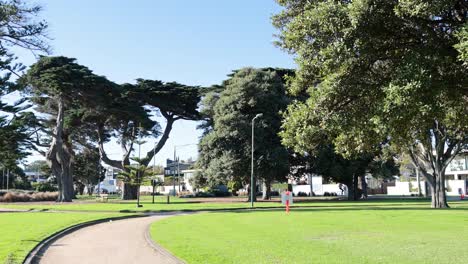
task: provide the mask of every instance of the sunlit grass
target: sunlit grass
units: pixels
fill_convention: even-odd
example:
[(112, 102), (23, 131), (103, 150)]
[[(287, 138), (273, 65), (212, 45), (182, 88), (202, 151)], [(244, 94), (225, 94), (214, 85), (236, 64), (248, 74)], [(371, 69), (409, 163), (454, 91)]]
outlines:
[(54, 233), (72, 225), (88, 221), (115, 216), (120, 216), (123, 214), (107, 213), (53, 213), (38, 212), (34, 213), (0, 213), (0, 263), (21, 263), (29, 251), (42, 240)]
[(468, 258), (468, 202), (452, 204), (455, 209), (441, 210), (433, 210), (403, 203), (389, 207), (376, 207), (368, 203), (348, 207), (342, 206), (317, 208), (295, 209), (288, 215), (281, 211), (243, 211), (228, 213), (209, 213), (169, 218), (155, 223), (151, 227), (152, 238), (177, 256), (190, 263), (439, 263), (465, 263)]

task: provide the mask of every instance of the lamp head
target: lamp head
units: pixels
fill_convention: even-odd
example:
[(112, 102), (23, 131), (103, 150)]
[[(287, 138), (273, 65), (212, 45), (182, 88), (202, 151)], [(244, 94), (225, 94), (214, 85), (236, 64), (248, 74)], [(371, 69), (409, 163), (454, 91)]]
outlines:
[(261, 113), (257, 114), (254, 118), (255, 119), (259, 118), (263, 116), (263, 113)]

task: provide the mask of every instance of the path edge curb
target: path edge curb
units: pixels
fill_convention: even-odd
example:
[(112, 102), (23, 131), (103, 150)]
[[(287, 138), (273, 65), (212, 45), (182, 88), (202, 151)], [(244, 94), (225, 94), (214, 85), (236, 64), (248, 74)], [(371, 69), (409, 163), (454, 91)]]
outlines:
[(79, 223), (58, 231), (48, 236), (44, 239), (39, 242), (34, 248), (29, 251), (22, 263), (25, 264), (33, 264), (37, 263), (40, 259), (40, 254), (50, 245), (55, 241), (60, 238), (73, 232), (86, 227), (93, 225), (102, 223), (113, 220), (121, 220), (133, 218), (144, 217), (149, 217), (145, 213), (140, 215), (134, 215), (111, 217), (105, 218)]
[[(151, 237), (151, 232), (150, 234), (151, 227), (154, 222), (152, 222), (146, 227), (145, 231), (144, 236), (147, 243), (152, 249), (161, 254), (174, 261), (174, 263), (181, 264), (186, 264), (186, 262), (178, 258), (166, 249), (154, 241)], [(184, 215), (183, 213), (180, 215)], [(171, 217), (174, 216), (173, 214)]]

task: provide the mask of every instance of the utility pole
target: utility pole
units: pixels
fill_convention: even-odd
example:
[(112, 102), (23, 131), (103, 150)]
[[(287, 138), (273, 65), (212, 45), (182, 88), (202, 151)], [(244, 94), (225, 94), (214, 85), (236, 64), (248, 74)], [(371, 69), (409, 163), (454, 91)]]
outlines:
[(254, 173), (254, 129), (254, 125), (255, 119), (259, 118), (263, 116), (263, 114), (259, 113), (261, 114), (257, 114), (252, 120), (252, 127), (251, 154), (251, 181), (250, 185), (251, 193), (250, 191), (251, 208), (255, 207), (254, 206), (254, 200), (256, 196), (256, 187)]

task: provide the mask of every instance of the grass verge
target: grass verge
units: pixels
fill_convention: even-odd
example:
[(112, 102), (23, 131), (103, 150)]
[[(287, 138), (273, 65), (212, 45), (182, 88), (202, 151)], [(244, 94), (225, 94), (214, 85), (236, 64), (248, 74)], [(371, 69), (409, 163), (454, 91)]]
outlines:
[(0, 243), (0, 263), (21, 263), (28, 253), (31, 250), (40, 242), (47, 237), (52, 234), (68, 227), (76, 224), (99, 219), (118, 216), (122, 216), (122, 214), (108, 213), (57, 213), (36, 212), (32, 213), (0, 213), (1, 236)]
[(362, 205), (358, 208), (354, 207), (317, 208), (295, 209), (288, 215), (278, 211), (243, 211), (228, 213), (209, 213), (168, 218), (154, 223), (151, 227), (151, 234), (154, 240), (174, 254), (189, 263), (413, 263), (464, 263), (468, 257), (466, 247), (468, 243), (468, 203), (458, 203), (453, 205), (455, 209), (441, 210), (429, 210), (421, 208), (408, 207), (408, 203), (401, 203), (390, 208), (377, 208), (371, 205)]
[[(244, 202), (202, 202), (189, 199), (183, 199), (171, 197), (171, 203), (166, 205), (166, 197), (158, 196), (153, 204), (150, 197), (143, 197), (142, 202), (143, 207), (137, 208), (135, 201), (110, 200), (107, 202), (98, 202), (91, 200), (78, 200), (71, 203), (57, 203), (53, 202), (31, 203), (0, 203), (0, 208), (18, 209), (31, 210), (29, 209), (40, 210), (84, 211), (107, 212), (140, 212), (183, 211), (215, 210), (232, 209), (246, 209), (250, 208), (250, 203)], [(392, 207), (421, 208), (430, 208), (430, 201), (427, 199), (382, 199), (380, 200), (367, 200), (351, 202), (347, 201), (326, 201), (320, 200), (294, 203), (293, 207), (306, 207), (327, 209), (333, 209), (337, 207), (351, 208), (356, 207), (367, 206), (377, 208), (385, 207), (391, 209)], [(259, 202), (255, 203), (255, 208), (263, 208), (280, 207), (282, 206), (280, 202)], [(460, 204), (468, 204), (468, 201), (450, 202), (451, 206), (456, 207)]]

